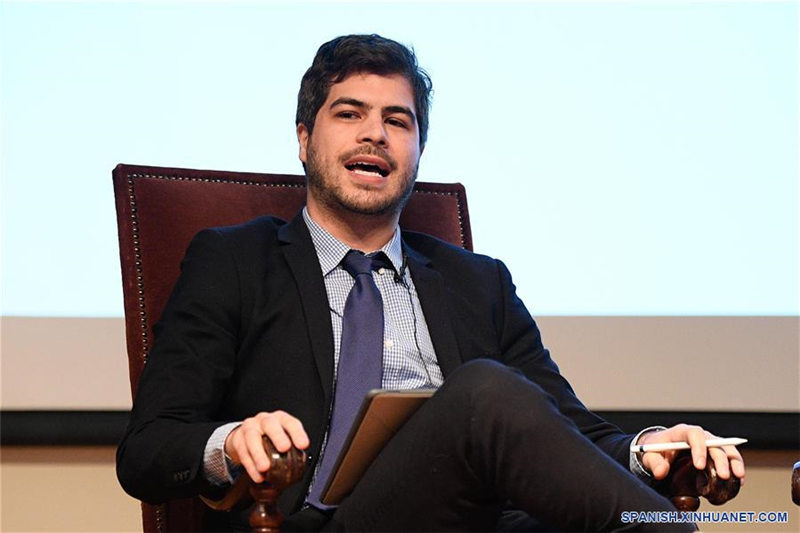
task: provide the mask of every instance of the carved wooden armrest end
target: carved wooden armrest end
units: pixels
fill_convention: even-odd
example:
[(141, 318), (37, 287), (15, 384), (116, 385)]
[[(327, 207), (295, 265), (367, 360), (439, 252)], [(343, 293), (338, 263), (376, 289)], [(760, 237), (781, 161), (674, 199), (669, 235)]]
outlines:
[(263, 440), (264, 447), (270, 462), (270, 468), (265, 475), (265, 481), (261, 483), (253, 483), (248, 474), (242, 474), (234, 485), (230, 488), (221, 500), (213, 500), (201, 496), (201, 500), (212, 509), (220, 511), (228, 511), (252, 498), (255, 503), (249, 518), (249, 522), (253, 532), (262, 533), (278, 532), (283, 519), (282, 515), (277, 505), (278, 498), (286, 487), (300, 480), (305, 472), (306, 462), (306, 452), (292, 447), (289, 451), (282, 453), (278, 452), (268, 438), (264, 435)]
[(305, 471), (307, 457), (306, 452), (293, 447), (287, 452), (281, 453), (276, 450), (269, 439), (265, 435), (263, 439), (265, 450), (269, 458), (271, 465), (263, 483), (250, 483), (249, 492), (255, 503), (249, 518), (249, 523), (254, 533), (267, 533), (278, 532), (283, 519), (282, 515), (277, 505), (278, 498), (285, 488), (301, 479)]
[(694, 511), (698, 509), (700, 504), (700, 495), (714, 505), (720, 505), (735, 497), (738, 493), (740, 488), (740, 480), (733, 475), (727, 480), (720, 478), (717, 474), (713, 461), (709, 458), (705, 470), (699, 471), (693, 466), (690, 452), (681, 452), (672, 463), (669, 476), (658, 484), (655, 489), (668, 498), (679, 511)]

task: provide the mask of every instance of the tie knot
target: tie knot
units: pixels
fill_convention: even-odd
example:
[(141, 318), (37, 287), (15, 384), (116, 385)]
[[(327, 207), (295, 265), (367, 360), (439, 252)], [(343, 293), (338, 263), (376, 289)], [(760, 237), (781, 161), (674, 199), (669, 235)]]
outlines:
[(356, 250), (350, 250), (342, 260), (341, 264), (348, 273), (355, 278), (358, 274), (371, 274), (371, 271), (384, 267), (393, 268), (388, 258), (383, 252), (379, 252), (373, 255), (368, 256), (361, 252)]

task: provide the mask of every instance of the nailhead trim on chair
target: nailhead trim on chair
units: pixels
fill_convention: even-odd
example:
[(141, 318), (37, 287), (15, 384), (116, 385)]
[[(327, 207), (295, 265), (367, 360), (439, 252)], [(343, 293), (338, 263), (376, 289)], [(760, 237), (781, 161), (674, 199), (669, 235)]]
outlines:
[(166, 504), (158, 504), (155, 508), (155, 512), (156, 528), (158, 533), (166, 533)]
[(147, 360), (146, 355), (148, 351), (149, 340), (148, 337), (147, 318), (144, 294), (144, 284), (142, 270), (142, 258), (139, 235), (139, 223), (137, 213), (136, 198), (133, 178), (139, 176), (133, 175), (128, 175), (128, 188), (131, 212), (134, 251), (136, 270), (137, 288), (140, 319), (141, 325), (142, 349), (141, 360), (146, 364)]

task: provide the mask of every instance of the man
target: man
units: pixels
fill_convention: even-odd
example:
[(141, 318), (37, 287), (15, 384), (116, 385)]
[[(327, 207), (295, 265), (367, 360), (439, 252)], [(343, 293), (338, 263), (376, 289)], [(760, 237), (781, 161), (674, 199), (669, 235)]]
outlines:
[[(156, 329), (156, 342), (141, 380), (129, 427), (118, 453), (118, 475), (125, 489), (136, 498), (155, 501), (216, 491), (244, 472), (259, 483), (270, 466), (260, 440), (266, 434), (281, 452), (293, 445), (308, 450), (311, 460), (303, 481), (288, 489), (280, 501), (288, 529), (379, 530), (487, 530), (511, 525), (503, 510), (511, 505), (551, 528), (596, 530), (619, 528), (622, 510), (672, 510), (671, 506), (628, 471), (629, 466), (641, 477), (663, 478), (669, 470), (670, 454), (647, 453), (639, 459), (628, 452), (632, 438), (587, 410), (578, 400), (542, 344), (536, 325), (515, 293), (510, 275), (501, 262), (456, 248), (424, 235), (399, 232), (398, 217), (412, 189), (427, 134), (430, 82), (411, 51), (396, 42), (375, 35), (341, 37), (323, 45), (303, 79), (298, 100), (297, 135), (308, 182), (307, 208), (289, 223), (265, 216), (240, 226), (207, 230), (195, 237), (184, 259), (181, 277)], [(320, 492), (354, 414), (352, 400), (374, 385), (389, 388), (438, 387), (438, 391), (387, 445), (352, 492), (336, 509), (320, 504)], [(641, 432), (639, 442), (689, 441), (696, 468), (705, 467), (707, 431), (682, 425)], [(744, 475), (743, 461), (734, 447), (708, 450), (722, 478)], [(209, 528), (234, 528), (238, 517), (209, 513)]]

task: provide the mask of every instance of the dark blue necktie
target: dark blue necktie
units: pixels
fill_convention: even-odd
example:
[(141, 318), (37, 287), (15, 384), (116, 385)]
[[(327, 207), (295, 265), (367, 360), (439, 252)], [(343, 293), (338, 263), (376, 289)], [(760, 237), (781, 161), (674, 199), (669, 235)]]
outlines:
[(354, 277), (355, 283), (348, 296), (344, 308), (340, 349), (332, 416), (326, 446), (308, 502), (325, 509), (320, 500), (322, 492), (360, 406), (367, 392), (381, 386), (384, 323), (382, 298), (372, 276), (372, 271), (382, 267), (391, 267), (391, 263), (382, 251), (370, 258), (359, 251), (351, 250), (342, 261), (343, 268)]

